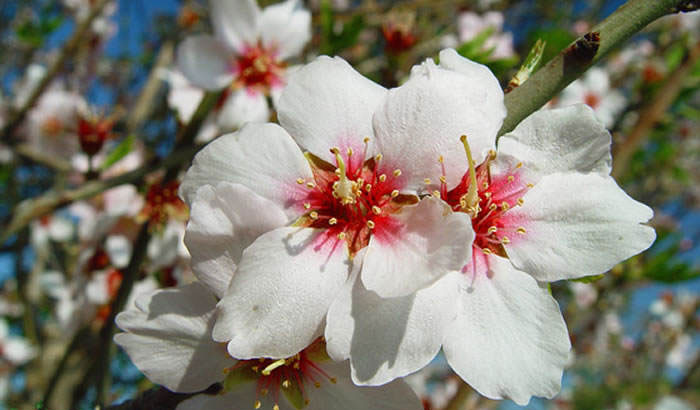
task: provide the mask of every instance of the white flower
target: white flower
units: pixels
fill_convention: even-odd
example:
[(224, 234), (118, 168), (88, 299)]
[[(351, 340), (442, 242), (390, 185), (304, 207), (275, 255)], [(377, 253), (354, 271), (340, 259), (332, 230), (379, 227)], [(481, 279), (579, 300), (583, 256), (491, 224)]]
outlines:
[(574, 296), (574, 299), (579, 308), (585, 309), (591, 306), (596, 301), (598, 297), (598, 293), (594, 285), (588, 283), (574, 282), (570, 282), (569, 287), (572, 292)]
[(269, 119), (269, 108), (265, 95), (271, 95), (275, 101), (285, 83), (286, 69), (286, 60), (299, 54), (311, 37), (311, 13), (303, 8), (299, 0), (290, 0), (269, 6), (261, 11), (254, 0), (210, 0), (212, 25), (216, 36), (202, 35), (188, 37), (178, 48), (178, 66), (189, 82), (196, 86), (209, 90), (223, 89), (233, 84), (232, 94), (224, 96), (225, 100), (217, 117), (217, 125), (225, 129), (237, 128), (247, 122), (263, 122)]
[[(469, 213), (476, 236), (473, 245), (472, 260), (461, 271), (448, 274), (428, 288), (404, 297), (381, 298), (358, 281), (350, 282), (329, 310), (325, 335), (329, 353), (335, 360), (351, 357), (354, 381), (363, 384), (380, 384), (415, 371), (428, 364), (442, 346), (449, 364), (463, 379), (482, 394), (491, 398), (509, 397), (517, 403), (526, 404), (532, 395), (552, 397), (558, 392), (570, 345), (566, 327), (556, 302), (542, 283), (603, 273), (620, 261), (646, 249), (655, 239), (654, 229), (641, 224), (652, 217), (651, 209), (627, 196), (610, 177), (610, 135), (594, 118), (591, 110), (580, 105), (563, 109), (537, 112), (526, 119), (512, 132), (500, 138), (497, 153), (469, 164), (468, 157), (456, 170), (446, 165), (447, 184), (440, 184), (439, 195), (457, 213)], [(457, 55), (452, 49), (440, 52), (440, 66), (459, 71), (474, 64)], [(444, 127), (440, 118), (409, 116), (402, 125), (406, 129), (429, 129)], [(429, 63), (424, 74), (437, 84), (454, 84), (446, 69), (433, 69)], [(414, 102), (419, 106), (448, 107), (452, 102), (425, 99)], [(452, 173), (464, 176), (458, 184), (449, 182)], [(464, 140), (466, 153), (474, 156), (474, 150), (467, 146), (468, 137)], [(453, 116), (452, 121), (459, 121), (464, 114)], [(473, 119), (484, 122), (488, 115)]]
[(591, 107), (595, 113), (596, 117), (608, 128), (614, 125), (617, 116), (624, 108), (627, 102), (623, 94), (615, 89), (610, 89), (610, 79), (608, 73), (603, 69), (596, 67), (592, 67), (582, 78), (573, 82), (566, 88), (562, 92), (556, 106), (561, 107), (578, 104), (585, 104)]
[[(219, 137), (197, 155), (181, 186), (181, 194), (190, 205), (191, 212), (185, 240), (191, 254), (194, 274), (222, 298), (214, 339), (229, 342), (229, 352), (236, 357), (286, 357), (298, 352), (322, 333), (327, 310), (348, 278), (352, 257), (367, 248), (360, 276), (364, 285), (384, 296), (401, 296), (430, 285), (449, 271), (460, 269), (469, 259), (473, 235), (467, 214), (451, 212), (447, 205), (436, 199), (418, 200), (413, 194), (424, 187), (426, 177), (432, 174), (438, 187), (443, 167), (455, 167), (463, 162), (463, 148), (450, 142), (463, 131), (474, 135), (475, 159), (482, 161), (491, 147), (505, 113), (503, 94), (496, 79), (484, 67), (470, 62), (463, 63), (464, 74), (441, 69), (447, 78), (438, 83), (430, 75), (417, 75), (399, 88), (388, 91), (359, 75), (341, 58), (321, 57), (293, 74), (279, 102), (279, 118), (283, 128), (274, 124), (249, 124), (236, 133)], [(457, 184), (461, 177), (456, 171), (445, 178), (451, 184)], [(435, 121), (429, 126), (409, 122), (415, 118)], [(305, 157), (297, 143), (310, 152)]]
[(194, 392), (206, 389), (212, 384), (226, 380), (224, 392), (216, 396), (199, 395), (180, 404), (178, 410), (227, 410), (233, 408), (257, 408), (291, 410), (303, 407), (309, 410), (346, 409), (418, 410), (422, 405), (402, 380), (377, 388), (355, 387), (349, 377), (349, 365), (330, 361), (323, 350), (323, 344), (320, 340), (294, 356), (281, 360), (260, 358), (252, 360), (236, 361), (226, 353), (225, 346), (212, 340), (211, 333), (215, 317), (216, 298), (200, 284), (194, 283), (180, 288), (155, 291), (138, 298), (134, 308), (117, 315), (116, 323), (126, 332), (115, 335), (115, 342), (126, 350), (134, 364), (151, 380), (176, 392)]
[(9, 363), (13, 366), (19, 366), (25, 364), (34, 358), (37, 353), (37, 349), (33, 346), (25, 339), (23, 337), (11, 335), (9, 330), (9, 326), (5, 319), (0, 319), (0, 357)]

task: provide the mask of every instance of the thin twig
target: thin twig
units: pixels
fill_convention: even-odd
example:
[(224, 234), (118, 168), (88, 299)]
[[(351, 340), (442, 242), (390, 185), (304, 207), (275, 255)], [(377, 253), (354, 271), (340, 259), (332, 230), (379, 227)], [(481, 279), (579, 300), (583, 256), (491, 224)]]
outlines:
[(499, 135), (512, 131), (522, 120), (537, 110), (609, 52), (623, 43), (636, 33), (653, 21), (665, 15), (670, 14), (688, 2), (683, 0), (630, 0), (592, 29), (590, 33), (578, 39), (534, 74), (523, 84), (505, 96), (505, 102), (508, 114), (500, 130)]

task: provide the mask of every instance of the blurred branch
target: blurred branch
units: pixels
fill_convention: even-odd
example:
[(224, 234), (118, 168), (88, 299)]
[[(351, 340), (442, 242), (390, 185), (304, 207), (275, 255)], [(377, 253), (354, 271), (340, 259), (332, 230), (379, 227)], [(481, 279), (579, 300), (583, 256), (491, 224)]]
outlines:
[(35, 150), (28, 144), (21, 144), (15, 147), (15, 152), (20, 156), (34, 163), (46, 166), (58, 172), (67, 172), (72, 169), (72, 165), (68, 162), (59, 157)]
[(178, 393), (172, 392), (162, 387), (159, 387), (146, 391), (136, 398), (117, 405), (112, 405), (105, 408), (105, 410), (174, 410), (178, 404), (187, 399), (199, 394), (208, 394), (212, 395), (218, 393), (221, 389), (221, 384), (214, 384), (202, 392), (196, 393)]
[(629, 0), (603, 21), (591, 29), (591, 32), (578, 39), (534, 74), (522, 85), (506, 95), (505, 100), (508, 114), (500, 130), (499, 135), (512, 131), (522, 120), (537, 110), (604, 56), (653, 21), (665, 15), (680, 11), (689, 11), (698, 7), (697, 2), (686, 0)]
[(79, 24), (72, 36), (65, 44), (57, 57), (50, 66), (45, 75), (32, 91), (30, 95), (21, 107), (17, 111), (12, 112), (8, 121), (0, 133), (1, 140), (6, 141), (10, 141), (13, 133), (17, 127), (21, 124), (29, 110), (30, 110), (48, 86), (62, 69), (65, 63), (75, 52), (81, 43), (88, 40), (90, 37), (85, 35), (95, 18), (101, 13), (103, 9), (110, 0), (99, 0), (91, 10), (90, 14)]
[(648, 105), (639, 111), (639, 118), (625, 140), (615, 147), (613, 154), (613, 168), (612, 175), (618, 179), (624, 174), (633, 155), (644, 142), (650, 132), (675, 100), (683, 88), (684, 82), (692, 72), (693, 68), (700, 59), (700, 42), (697, 42), (685, 57), (683, 63), (667, 76), (667, 80)]

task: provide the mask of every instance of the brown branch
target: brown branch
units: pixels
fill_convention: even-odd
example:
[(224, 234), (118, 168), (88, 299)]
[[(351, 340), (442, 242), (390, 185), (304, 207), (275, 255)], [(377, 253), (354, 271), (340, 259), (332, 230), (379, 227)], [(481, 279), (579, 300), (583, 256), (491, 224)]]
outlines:
[(178, 393), (172, 392), (162, 387), (159, 387), (146, 391), (136, 398), (116, 405), (111, 405), (105, 408), (105, 410), (174, 410), (178, 404), (187, 399), (199, 394), (217, 394), (221, 389), (221, 384), (214, 384), (202, 392), (196, 393)]
[(647, 106), (640, 111), (638, 120), (623, 142), (615, 147), (613, 154), (613, 168), (612, 175), (617, 178), (621, 177), (625, 172), (633, 155), (645, 141), (650, 132), (675, 100), (683, 88), (686, 79), (692, 72), (693, 68), (700, 59), (700, 41), (689, 51), (684, 60), (674, 71), (669, 74), (665, 83)]

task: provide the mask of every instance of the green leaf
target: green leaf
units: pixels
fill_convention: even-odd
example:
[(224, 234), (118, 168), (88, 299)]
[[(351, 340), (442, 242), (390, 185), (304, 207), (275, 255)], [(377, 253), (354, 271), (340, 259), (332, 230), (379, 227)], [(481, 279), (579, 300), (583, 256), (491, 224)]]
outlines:
[(129, 135), (112, 150), (107, 156), (101, 167), (102, 172), (123, 158), (133, 150), (133, 145), (135, 137), (133, 135)]
[(491, 36), (495, 30), (492, 26), (481, 32), (472, 39), (460, 45), (456, 50), (461, 56), (477, 61), (482, 61), (493, 53), (493, 49), (488, 50), (484, 50), (485, 43)]
[(606, 275), (603, 274), (599, 274), (601, 275), (597, 275), (587, 276), (575, 279), (571, 279), (571, 281), (576, 282), (585, 283), (590, 284), (588, 283), (593, 283), (601, 279)]

